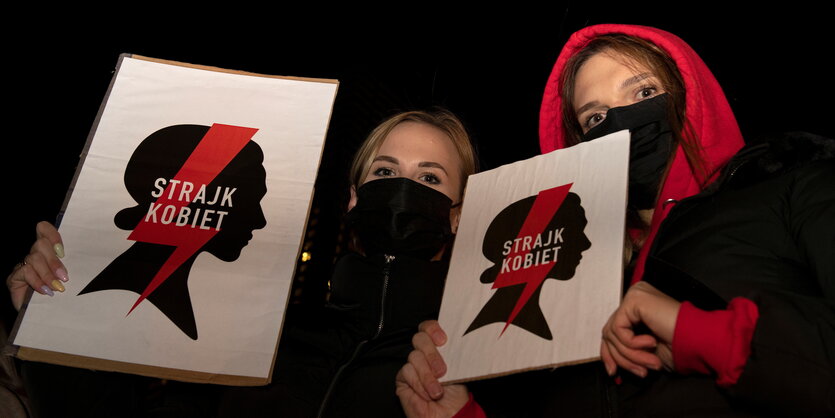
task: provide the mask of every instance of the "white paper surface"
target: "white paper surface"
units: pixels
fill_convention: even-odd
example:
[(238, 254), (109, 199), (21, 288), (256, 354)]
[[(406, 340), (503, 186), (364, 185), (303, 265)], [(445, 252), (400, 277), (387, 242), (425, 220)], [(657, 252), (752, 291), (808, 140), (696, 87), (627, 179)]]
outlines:
[[(60, 226), (66, 252), (65, 262), (70, 278), (64, 293), (51, 298), (34, 293), (15, 339), (17, 345), (91, 357), (202, 372), (266, 378), (270, 370), (290, 286), (337, 85), (333, 83), (292, 80), (233, 74), (163, 64), (125, 57), (120, 68)], [(128, 315), (139, 295), (130, 291), (114, 289), (78, 294), (96, 276), (136, 243), (127, 239), (131, 232), (114, 226), (115, 214), (138, 203), (128, 192), (124, 180), (125, 166), (138, 145), (151, 134), (164, 127), (186, 124), (206, 125), (222, 124), (259, 129), (251, 139), (261, 147), (264, 157), (266, 195), (259, 201), (267, 226), (252, 231), (252, 238), (235, 261), (223, 261), (207, 252), (201, 252), (193, 263), (187, 282), (198, 334), (196, 341), (185, 334), (149, 300), (144, 300)], [(229, 208), (229, 220), (234, 216), (234, 208)]]
[[(444, 382), (458, 381), (598, 358), (602, 326), (619, 303), (622, 277), (629, 139), (628, 131), (622, 131), (599, 139), (471, 176), (469, 180), (438, 321), (450, 339), (440, 350), (448, 366)], [(488, 283), (480, 282), (481, 274), (495, 265), (484, 252), (496, 246), (496, 240), (485, 239), (491, 226), (510, 230), (499, 235), (501, 273), (521, 272), (529, 276), (539, 260), (541, 288), (538, 300), (532, 295), (525, 304), (519, 302), (520, 296), (510, 295), (512, 286), (493, 287), (499, 280)], [(546, 217), (553, 222), (543, 229), (538, 241), (536, 234), (519, 234), (532, 212), (547, 213), (547, 199), (537, 211), (529, 204), (544, 190), (565, 192), (565, 188), (577, 196), (563, 200), (556, 213)], [(523, 310), (541, 309), (548, 330), (507, 322), (518, 302)], [(498, 215), (509, 206), (531, 208), (516, 213), (515, 221)], [(515, 288), (538, 287), (530, 278)], [(514, 321), (536, 315), (520, 313), (514, 317)], [(476, 318), (487, 318), (487, 324), (479, 325)], [(568, 269), (550, 270), (561, 263)], [(525, 269), (525, 252), (531, 254)], [(577, 197), (583, 210), (577, 213)], [(570, 278), (570, 266), (578, 265)], [(585, 227), (576, 218), (587, 219)]]

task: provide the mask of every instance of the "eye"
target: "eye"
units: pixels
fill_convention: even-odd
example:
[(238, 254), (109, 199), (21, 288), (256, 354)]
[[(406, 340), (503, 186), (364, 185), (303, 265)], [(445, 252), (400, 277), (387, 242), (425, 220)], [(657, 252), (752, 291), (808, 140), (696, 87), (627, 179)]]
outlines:
[(640, 101), (649, 98), (653, 97), (659, 94), (659, 89), (653, 86), (645, 86), (640, 88), (636, 95), (636, 99)]
[(584, 124), (585, 131), (591, 130), (590, 129), (602, 122), (606, 117), (606, 113), (599, 112), (591, 115), (587, 118)]
[(431, 173), (425, 173), (420, 176), (419, 179), (420, 180), (428, 184), (434, 185), (438, 185), (442, 183), (439, 177)]
[(373, 175), (377, 177), (387, 177), (396, 176), (396, 175), (395, 171), (389, 168), (385, 167), (381, 167), (374, 170)]

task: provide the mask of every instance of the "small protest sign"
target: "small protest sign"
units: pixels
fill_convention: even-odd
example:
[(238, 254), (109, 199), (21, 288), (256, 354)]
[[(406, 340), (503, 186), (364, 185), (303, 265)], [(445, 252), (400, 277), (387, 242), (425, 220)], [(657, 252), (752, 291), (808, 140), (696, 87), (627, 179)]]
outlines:
[(589, 361), (598, 357), (602, 327), (619, 302), (621, 291), (629, 141), (629, 133), (624, 131), (606, 137), (471, 176), (468, 183), (439, 320), (450, 339), (440, 350), (448, 366), (444, 382), (464, 381), (521, 371)]

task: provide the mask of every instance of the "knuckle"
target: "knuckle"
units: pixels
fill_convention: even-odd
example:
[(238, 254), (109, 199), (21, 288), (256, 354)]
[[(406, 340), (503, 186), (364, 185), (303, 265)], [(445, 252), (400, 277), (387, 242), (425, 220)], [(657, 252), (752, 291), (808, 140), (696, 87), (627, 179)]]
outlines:
[(48, 236), (51, 235), (53, 236), (57, 234), (57, 230), (50, 222), (44, 221), (40, 221), (36, 226), (36, 231), (38, 235)]
[(414, 369), (412, 365), (413, 364), (407, 363), (403, 365), (403, 366), (399, 371), (397, 375), (397, 380), (409, 381), (411, 376), (410, 375), (414, 373)]
[(32, 247), (32, 252), (36, 252), (41, 253), (48, 254), (50, 249), (52, 245), (49, 240), (45, 237), (39, 237), (35, 242)]
[(428, 320), (421, 322), (419, 325), (419, 330), (422, 332), (426, 332), (428, 327), (429, 327), (436, 321), (432, 320)]
[(414, 334), (411, 341), (412, 345), (414, 348), (418, 348), (420, 346), (421, 342), (421, 336), (423, 335), (423, 331), (418, 333)]

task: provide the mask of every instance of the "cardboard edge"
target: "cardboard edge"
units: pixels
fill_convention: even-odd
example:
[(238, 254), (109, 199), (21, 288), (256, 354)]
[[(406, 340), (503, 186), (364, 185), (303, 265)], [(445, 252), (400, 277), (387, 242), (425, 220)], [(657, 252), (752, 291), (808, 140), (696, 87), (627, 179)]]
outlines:
[(157, 63), (203, 70), (217, 72), (249, 76), (268, 78), (321, 83), (338, 84), (338, 80), (332, 79), (286, 76), (272, 75), (236, 70), (227, 69), (219, 67), (187, 63), (176, 61), (155, 58), (132, 54), (122, 54), (122, 56), (126, 56), (130, 58)]
[(554, 363), (510, 371), (497, 373), (488, 374), (470, 377), (450, 380), (445, 380), (441, 379), (440, 383), (443, 385), (447, 385), (464, 383), (474, 381), (495, 378), (520, 373), (531, 371), (546, 369), (555, 369), (561, 367), (569, 366), (597, 361), (601, 358), (598, 356), (589, 358), (558, 363)]
[(260, 386), (269, 383), (269, 377), (264, 378), (248, 376), (217, 374), (178, 369), (101, 359), (64, 353), (26, 347), (18, 347), (15, 354), (20, 360), (35, 361), (65, 366), (87, 368), (104, 371), (127, 373), (156, 378), (176, 380), (194, 383), (215, 384), (238, 386)]

